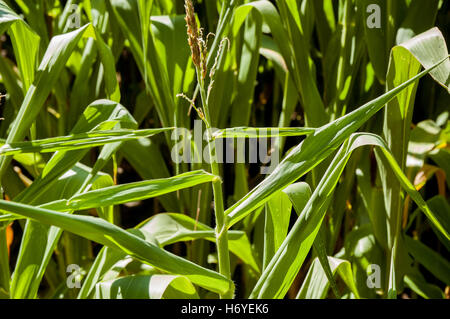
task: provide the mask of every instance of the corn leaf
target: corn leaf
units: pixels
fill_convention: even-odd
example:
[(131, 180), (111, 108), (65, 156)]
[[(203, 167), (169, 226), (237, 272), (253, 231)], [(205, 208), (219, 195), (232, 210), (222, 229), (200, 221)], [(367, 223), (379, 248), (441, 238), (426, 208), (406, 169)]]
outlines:
[(121, 277), (117, 279), (101, 282), (96, 285), (94, 298), (97, 299), (199, 299), (195, 289), (195, 288), (189, 280), (181, 276), (155, 274), (146, 276), (142, 275)]
[(184, 275), (194, 283), (200, 286), (215, 292), (220, 293), (228, 291), (232, 283), (220, 274), (197, 265), (173, 254), (165, 251), (151, 243), (144, 240), (135, 234), (124, 230), (99, 218), (87, 216), (70, 215), (46, 209), (38, 208), (28, 205), (0, 200), (0, 210), (27, 217), (48, 225), (53, 225), (83, 237), (97, 242), (103, 245), (124, 251), (131, 256), (150, 265), (173, 274)]

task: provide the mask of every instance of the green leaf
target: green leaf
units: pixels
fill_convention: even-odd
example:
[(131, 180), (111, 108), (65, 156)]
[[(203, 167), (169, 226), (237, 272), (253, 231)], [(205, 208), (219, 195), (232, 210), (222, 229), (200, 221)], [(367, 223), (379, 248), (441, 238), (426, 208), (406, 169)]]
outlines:
[[(117, 277), (124, 267), (122, 261), (127, 255), (123, 251), (103, 246), (97, 255), (94, 262), (91, 266), (77, 297), (77, 299), (84, 299), (88, 298), (94, 293), (95, 287), (97, 283), (104, 280), (113, 279)], [(112, 269), (115, 274), (111, 277), (105, 278)]]
[(163, 179), (159, 179), (144, 181), (112, 186), (75, 195), (67, 200), (62, 200), (52, 203), (47, 203), (45, 206), (54, 210), (62, 211), (75, 210), (82, 210), (120, 204), (155, 197), (182, 189), (213, 181), (218, 178), (213, 175), (204, 171), (194, 171)]
[[(38, 69), (36, 77), (33, 83), (28, 90), (21, 106), (18, 114), (12, 125), (11, 129), (5, 144), (21, 141), (25, 136), (39, 112), (53, 87), (54, 87), (63, 68), (77, 44), (83, 36), (96, 37), (96, 30), (89, 24), (69, 33), (53, 37), (50, 43)], [(96, 40), (103, 61), (107, 77), (111, 75), (113, 79), (108, 86), (111, 90), (116, 79), (115, 74), (114, 60), (108, 47), (102, 41), (98, 36)], [(0, 180), (4, 171), (11, 160), (11, 157), (0, 157)], [(116, 89), (116, 84), (113, 88)]]
[[(312, 264), (296, 298), (299, 299), (326, 299), (330, 284), (320, 263), (318, 258), (315, 258)], [(328, 257), (328, 259), (333, 275), (338, 273), (347, 286), (355, 295), (358, 298), (360, 298), (354, 281), (350, 261), (332, 257)]]
[(428, 270), (437, 278), (443, 282), (447, 285), (450, 285), (450, 263), (438, 253), (432, 250), (428, 247), (419, 241), (412, 238), (408, 236), (405, 236), (405, 242), (408, 250), (417, 262), (421, 264)]
[[(251, 2), (243, 5), (237, 8), (234, 14), (233, 27), (233, 35), (237, 33), (248, 14), (254, 9), (261, 14), (264, 22), (268, 25), (284, 59), (290, 74), (293, 78), (295, 84), (301, 95), (303, 100), (308, 123), (312, 126), (317, 126), (325, 124), (327, 116), (325, 112), (322, 100), (315, 84), (309, 63), (309, 56), (305, 38), (301, 27), (294, 22), (289, 30), (295, 30), (296, 34), (290, 34), (285, 29), (282, 22), (288, 20), (288, 11), (284, 7), (284, 1), (277, 1), (282, 14), (283, 20), (281, 18), (274, 5), (269, 1), (260, 0)], [(292, 7), (289, 7), (291, 15), (299, 15)], [(289, 41), (289, 35), (290, 35), (293, 41)], [(291, 43), (295, 45), (295, 50), (292, 46)]]
[(381, 83), (385, 82), (390, 49), (395, 45), (395, 39), (397, 30), (407, 11), (406, 6), (407, 1), (403, 0), (394, 1), (376, 0), (357, 0), (358, 12), (360, 12), (365, 34), (364, 38), (366, 43), (369, 56), (377, 77)]
[(154, 244), (144, 240), (140, 237), (139, 233), (126, 231), (102, 219), (88, 216), (70, 215), (42, 208), (38, 208), (28, 205), (0, 200), (0, 210), (18, 215), (24, 216), (48, 225), (53, 225), (78, 235), (106, 246), (121, 250), (133, 257), (154, 267), (173, 274), (184, 275), (194, 283), (209, 290), (219, 293), (224, 293), (230, 289), (232, 283), (222, 275), (197, 265), (173, 254), (165, 251)]
[[(338, 181), (353, 151), (358, 147), (372, 145), (379, 147), (404, 189), (424, 212), (427, 216), (441, 231), (446, 232), (428, 206), (403, 173), (386, 146), (383, 140), (376, 135), (359, 133), (353, 135), (344, 143), (328, 168), (313, 194), (286, 238), (259, 279), (250, 297), (255, 298), (283, 298), (293, 281), (316, 237)], [(447, 237), (450, 235), (444, 233)]]
[[(141, 139), (128, 141), (123, 143), (120, 149), (120, 151), (128, 162), (130, 163), (143, 180), (166, 178), (171, 177), (165, 160), (158, 144), (147, 138), (143, 138)], [(177, 204), (178, 199), (175, 194), (170, 194), (159, 197), (159, 199), (166, 211), (177, 211), (179, 208)]]
[[(11, 284), (11, 296), (14, 298), (35, 298), (41, 281), (56, 244), (61, 236), (61, 230), (54, 227), (49, 227), (33, 221), (26, 222), (21, 242), (21, 249), (19, 252)], [(82, 164), (78, 163), (64, 175), (52, 182), (53, 191), (38, 195), (34, 199), (36, 203), (43, 202), (45, 199), (50, 201), (71, 196), (77, 192), (91, 173), (91, 169)], [(95, 188), (113, 184), (112, 177), (100, 172), (92, 182), (92, 188)], [(99, 214), (102, 215), (103, 211), (99, 209)]]
[(415, 274), (409, 274), (404, 277), (404, 281), (406, 285), (416, 293), (423, 298), (428, 299), (444, 299), (444, 294), (441, 289), (437, 286), (432, 284), (427, 283), (426, 281), (420, 273), (419, 271)]
[[(89, 105), (77, 122), (71, 132), (73, 134), (77, 134), (102, 130), (108, 130), (125, 128), (126, 129), (135, 129), (137, 124), (125, 107), (118, 103), (107, 100), (98, 100)], [(28, 202), (36, 201), (38, 194), (42, 194), (51, 187), (51, 183), (56, 179), (62, 175), (85, 156), (88, 150), (83, 150), (63, 151), (55, 153), (46, 165), (40, 177), (36, 179), (30, 187), (15, 200), (19, 201)], [(105, 165), (112, 152), (118, 148), (120, 144), (115, 143), (104, 146), (99, 156), (99, 159), (96, 164), (95, 171), (99, 171), (103, 165)]]
[(265, 268), (282, 243), (287, 234), (291, 215), (292, 205), (288, 196), (283, 192), (281, 191), (276, 194), (266, 203), (265, 210), (264, 240), (264, 252), (263, 269)]
[[(427, 201), (427, 203), (433, 212), (435, 212), (436, 217), (447, 233), (450, 233), (450, 206), (446, 198), (438, 195), (434, 197)], [(450, 242), (438, 229), (432, 222), (431, 225), (434, 232), (437, 236), (441, 242), (447, 249), (450, 253)]]
[(103, 131), (96, 131), (44, 139), (27, 142), (19, 142), (3, 145), (0, 149), (0, 156), (5, 156), (23, 153), (35, 153), (33, 152), (46, 153), (50, 152), (76, 150), (100, 146), (112, 143), (120, 142), (152, 136), (161, 132), (172, 130), (172, 128), (162, 128), (160, 129), (126, 130), (127, 129)]
[(259, 62), (259, 51), (262, 33), (262, 20), (260, 14), (254, 13), (248, 16), (245, 23), (245, 27), (243, 35), (242, 50), (239, 60), (239, 73), (237, 77), (236, 95), (233, 102), (231, 113), (231, 126), (247, 125), (249, 124), (253, 101), (255, 91), (257, 74)]
[[(151, 3), (146, 4), (145, 1), (139, 0), (123, 1), (125, 0), (110, 0), (113, 13), (119, 24), (123, 34), (129, 41), (130, 45), (130, 49), (138, 66), (147, 88), (155, 103), (159, 118), (163, 126), (166, 127), (174, 125), (172, 116), (176, 109), (173, 93), (170, 88), (169, 76), (156, 47), (155, 37), (150, 26), (150, 17)], [(187, 45), (187, 40), (182, 44)]]
[(426, 31), (432, 27), (435, 23), (437, 12), (438, 12), (439, 0), (432, 0), (425, 3), (425, 2), (418, 0), (412, 0), (407, 11), (405, 19), (402, 22), (397, 32), (396, 37), (396, 43), (399, 44), (403, 43), (417, 35)]
[(153, 275), (145, 276), (141, 275), (137, 276), (128, 276), (108, 281), (101, 282), (96, 285), (94, 298), (99, 299), (199, 299), (195, 288), (187, 278), (180, 276), (155, 274)]
[(195, 70), (190, 60), (190, 51), (187, 40), (186, 29), (186, 23), (182, 14), (175, 16), (152, 16), (151, 21), (152, 32), (155, 40), (155, 46), (165, 70), (167, 70), (168, 77), (172, 98), (174, 99), (176, 110), (174, 110), (175, 114), (170, 114), (169, 119), (172, 123), (178, 127), (187, 127), (186, 115), (189, 107), (188, 102), (183, 99), (176, 98), (177, 94), (190, 91), (195, 75)]
[[(422, 64), (425, 68), (448, 56), (448, 51), (442, 34), (436, 27), (397, 46), (392, 49), (386, 82), (387, 90), (392, 89), (418, 73)], [(416, 83), (399, 94), (392, 100), (388, 104), (384, 111), (384, 120), (383, 135), (390, 150), (403, 171), (405, 171), (412, 118), (416, 92), (418, 84)], [(400, 184), (396, 181), (393, 173), (387, 169), (387, 164), (380, 159), (379, 168), (385, 200), (386, 214), (388, 220), (387, 235), (387, 241), (388, 249), (397, 252), (394, 247), (400, 232), (400, 226), (404, 203)], [(448, 90), (446, 85), (450, 83), (450, 61), (446, 61), (429, 74)], [(399, 284), (403, 275), (399, 272), (395, 281)], [(392, 255), (393, 265), (398, 264), (397, 256)]]
[(289, 154), (264, 181), (259, 184), (243, 198), (225, 211), (228, 216), (228, 225), (231, 226), (243, 218), (270, 199), (273, 194), (279, 190), (281, 190), (311, 170), (326, 158), (353, 133), (358, 129), (380, 109), (404, 89), (425, 75), (448, 59), (448, 57), (432, 67), (427, 69), (401, 85), (350, 113), (316, 130), (314, 134), (310, 135), (301, 143), (292, 150)]
[(36, 62), (38, 57), (38, 53), (40, 38), (30, 27), (24, 20), (7, 6), (4, 1), (0, 1), (0, 34), (3, 34), (6, 29), (9, 29), (13, 46), (15, 58), (20, 71), (24, 92), (26, 92), (34, 81), (36, 68)]
[[(154, 237), (161, 247), (182, 241), (186, 241), (200, 239), (204, 239), (215, 242), (215, 233), (214, 229), (185, 215), (170, 213), (158, 214), (137, 226), (140, 230), (151, 235), (152, 239)], [(250, 266), (255, 272), (259, 273), (260, 269), (254, 255), (249, 241), (245, 232), (239, 231), (230, 231), (228, 234), (228, 242), (230, 251), (236, 255), (244, 263)]]
[(316, 131), (316, 129), (310, 128), (301, 128), (303, 127), (295, 128), (282, 127), (278, 128), (262, 128), (240, 127), (235, 127), (216, 131), (212, 134), (214, 138), (247, 138), (270, 137), (275, 137), (298, 136), (302, 136), (312, 134)]
[[(61, 229), (44, 225), (32, 220), (27, 220), (25, 228), (21, 248), (12, 282), (13, 296), (17, 298), (35, 298), (39, 283), (62, 233)], [(56, 152), (45, 166), (41, 175), (35, 179), (33, 183), (14, 199), (29, 204), (43, 204), (47, 199), (51, 201), (72, 196), (76, 193), (87, 191), (93, 185), (98, 173), (107, 162), (114, 151), (119, 147), (121, 143), (114, 143), (104, 146), (93, 169), (89, 170), (88, 174), (84, 176), (81, 184), (72, 184), (77, 189), (67, 188), (74, 192), (66, 193), (50, 192), (61, 197), (52, 197), (48, 195), (53, 186), (61, 190), (66, 190), (58, 187), (58, 181), (65, 173), (69, 178), (71, 174), (67, 172), (79, 161), (84, 157), (88, 150), (77, 150)], [(104, 129), (108, 130), (118, 128), (136, 128), (137, 124), (128, 111), (118, 103), (106, 100), (98, 100), (87, 107), (71, 132), (75, 134)], [(27, 280), (25, 276), (20, 275), (25, 272), (33, 279)], [(40, 238), (46, 245), (40, 243), (33, 238)], [(99, 208), (99, 214), (103, 215), (103, 208)]]

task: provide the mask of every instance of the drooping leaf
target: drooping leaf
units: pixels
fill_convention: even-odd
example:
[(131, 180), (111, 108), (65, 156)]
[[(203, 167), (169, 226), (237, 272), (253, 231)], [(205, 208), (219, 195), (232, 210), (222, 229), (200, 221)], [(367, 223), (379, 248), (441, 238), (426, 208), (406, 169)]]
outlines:
[(222, 275), (197, 265), (173, 254), (165, 251), (154, 244), (144, 240), (140, 237), (139, 233), (126, 231), (102, 219), (88, 216), (70, 215), (46, 209), (38, 208), (28, 205), (0, 200), (0, 210), (27, 217), (48, 225), (53, 225), (112, 248), (121, 250), (141, 261), (173, 274), (184, 275), (194, 283), (205, 288), (218, 293), (223, 293), (228, 291), (231, 287), (232, 283)]
[[(312, 169), (327, 157), (353, 133), (388, 102), (403, 90), (420, 78), (431, 71), (432, 68), (426, 70), (392, 90), (343, 117), (332, 122), (316, 130), (314, 134), (310, 135), (294, 149), (290, 153), (275, 169), (267, 178), (240, 200), (231, 207), (226, 210), (228, 217), (228, 226), (233, 225), (254, 210), (265, 203), (276, 191), (281, 190), (305, 174)], [(448, 59), (448, 57), (434, 66), (434, 69)]]
[[(322, 299), (326, 298), (329, 287), (329, 282), (317, 257), (312, 264), (296, 298), (299, 299)], [(332, 257), (328, 257), (329, 263), (334, 276), (337, 272), (339, 275), (353, 293), (358, 297), (358, 292), (354, 280), (350, 262), (342, 259)]]
[(197, 292), (191, 282), (184, 277), (171, 275), (154, 274), (154, 275), (145, 276), (141, 275), (135, 276), (128, 276), (108, 281), (101, 282), (96, 285), (94, 298), (99, 299), (198, 299)]

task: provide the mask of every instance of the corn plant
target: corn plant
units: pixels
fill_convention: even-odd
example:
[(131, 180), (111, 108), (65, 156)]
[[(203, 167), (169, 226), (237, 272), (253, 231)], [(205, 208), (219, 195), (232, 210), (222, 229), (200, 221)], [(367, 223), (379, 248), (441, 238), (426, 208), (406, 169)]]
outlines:
[(0, 298), (137, 298), (141, 299), (196, 298), (446, 298), (450, 297), (450, 211), (447, 194), (450, 184), (450, 97), (450, 62), (446, 41), (449, 3), (441, 0), (197, 0), (36, 0), (0, 0), (0, 88), (2, 95), (0, 130)]

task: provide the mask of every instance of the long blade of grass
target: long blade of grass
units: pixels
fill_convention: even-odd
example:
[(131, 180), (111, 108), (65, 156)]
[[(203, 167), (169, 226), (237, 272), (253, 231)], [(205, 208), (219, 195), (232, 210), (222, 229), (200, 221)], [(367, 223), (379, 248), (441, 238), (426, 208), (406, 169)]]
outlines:
[(248, 138), (271, 137), (278, 137), (297, 136), (301, 136), (313, 134), (317, 129), (311, 128), (304, 128), (300, 127), (296, 128), (282, 127), (278, 128), (274, 127), (268, 128), (237, 127), (234, 127), (216, 131), (212, 134), (214, 138)]
[[(37, 75), (35, 80), (28, 90), (15, 120), (12, 125), (11, 129), (6, 141), (7, 144), (19, 141), (23, 139), (30, 128), (52, 88), (54, 87), (63, 68), (80, 39), (84, 36), (96, 37), (96, 32), (90, 23), (76, 30), (66, 34), (55, 36), (50, 43), (37, 71)], [(116, 90), (117, 84), (115, 74), (114, 60), (108, 47), (102, 41), (98, 36), (96, 40), (106, 70), (114, 74), (114, 76), (110, 76), (106, 86), (111, 90)], [(7, 166), (11, 162), (11, 157), (2, 157), (0, 160), (0, 179)]]
[[(27, 220), (21, 246), (12, 281), (12, 295), (16, 298), (34, 298), (45, 270), (56, 245), (62, 233), (61, 229), (44, 225), (32, 220)], [(49, 198), (48, 191), (57, 185), (59, 179), (84, 157), (88, 150), (77, 150), (56, 152), (45, 166), (40, 176), (35, 179), (33, 183), (13, 200), (29, 204), (43, 204), (47, 199), (54, 200), (69, 197), (78, 192), (86, 192), (96, 177), (98, 172), (107, 162), (109, 157), (119, 147), (121, 143), (114, 143), (104, 146), (94, 167), (85, 178), (83, 184), (77, 184), (77, 188), (71, 193), (64, 193), (58, 198)], [(104, 129), (108, 130), (118, 128), (136, 129), (137, 124), (128, 111), (118, 103), (106, 100), (99, 100), (88, 106), (77, 122), (71, 133), (75, 134)], [(41, 243), (33, 239), (37, 237), (42, 238)], [(26, 278), (33, 278), (32, 281)], [(22, 275), (27, 272), (27, 276)]]
[(40, 140), (36, 140), (28, 142), (19, 142), (3, 145), (0, 149), (0, 156), (6, 156), (24, 153), (35, 153), (33, 152), (46, 153), (60, 151), (76, 150), (101, 146), (112, 143), (128, 141), (145, 137), (149, 137), (162, 132), (172, 130), (172, 128), (163, 128), (159, 129), (153, 129), (131, 130), (123, 129), (119, 130), (99, 131), (90, 132), (57, 137)]
[(448, 234), (421, 196), (403, 173), (382, 139), (376, 135), (360, 133), (352, 135), (348, 141), (344, 143), (317, 187), (308, 203), (301, 213), (295, 224), (279, 249), (259, 279), (250, 297), (255, 298), (283, 298), (293, 281), (312, 245), (322, 222), (335, 187), (353, 151), (361, 146), (373, 145), (380, 148), (405, 191), (407, 192), (431, 221), (449, 238)]
[(34, 80), (39, 47), (40, 42), (40, 38), (21, 17), (8, 7), (4, 1), (0, 1), (0, 34), (3, 34), (5, 29), (9, 29), (10, 33), (17, 65), (19, 69), (23, 85), (22, 86), (23, 91), (27, 92)]
[(228, 226), (231, 226), (265, 203), (275, 192), (284, 188), (308, 172), (321, 162), (327, 157), (353, 133), (357, 130), (369, 119), (382, 108), (391, 100), (403, 90), (430, 72), (448, 59), (447, 57), (409, 80), (379, 97), (348, 114), (324, 126), (317, 130), (296, 147), (291, 152), (275, 169), (268, 177), (250, 192), (226, 211), (228, 215)]
[[(448, 52), (444, 37), (436, 27), (393, 48), (391, 54), (386, 81), (387, 91), (418, 73), (421, 66), (427, 67), (447, 56)], [(406, 161), (410, 136), (410, 129), (414, 107), (416, 92), (418, 84), (416, 83), (402, 92), (385, 107), (383, 135), (396, 160), (404, 172), (406, 169)], [(381, 159), (379, 167), (385, 199), (386, 212), (388, 221), (387, 234), (388, 249), (392, 251), (395, 242), (400, 233), (404, 202), (400, 185), (385, 163)], [(450, 61), (448, 60), (430, 73), (433, 78), (449, 92), (450, 76)], [(397, 257), (388, 255), (394, 266), (397, 264)], [(403, 274), (397, 273), (396, 283), (400, 284)]]
[[(21, 248), (18, 255), (13, 276), (11, 282), (11, 298), (35, 298), (42, 278), (57, 243), (61, 235), (61, 230), (55, 227), (47, 226), (35, 221), (26, 220), (24, 230), (21, 241)], [(91, 168), (78, 163), (65, 174), (51, 183), (52, 191), (39, 194), (34, 198), (35, 204), (72, 196), (78, 191), (90, 174)], [(112, 179), (108, 174), (100, 173), (92, 182), (92, 188), (94, 189), (114, 184)], [(99, 208), (98, 212), (100, 216), (109, 217), (104, 214)], [(15, 215), (16, 219), (22, 217)]]
[(63, 211), (74, 210), (82, 210), (120, 204), (155, 197), (182, 189), (213, 181), (218, 177), (204, 171), (192, 171), (168, 178), (137, 182), (113, 186), (78, 194), (67, 200), (63, 200), (52, 203), (48, 203), (44, 206), (53, 210)]
[[(313, 262), (303, 283), (296, 297), (298, 299), (326, 299), (330, 284), (326, 274), (317, 257)], [(331, 266), (331, 270), (334, 276), (337, 272), (351, 291), (359, 298), (359, 295), (354, 281), (350, 261), (332, 257), (328, 257), (328, 261)]]
[(94, 298), (97, 299), (197, 299), (199, 298), (195, 288), (192, 284), (186, 277), (161, 274), (154, 274), (150, 275), (127, 276), (116, 279), (101, 282), (96, 285)]
[(417, 261), (421, 264), (427, 269), (437, 278), (443, 282), (448, 286), (450, 283), (450, 263), (438, 253), (434, 251), (424, 244), (419, 241), (412, 238), (408, 236), (405, 236), (405, 242), (408, 250), (413, 257)]
[[(215, 242), (215, 236), (214, 229), (187, 216), (181, 214), (166, 213), (162, 214), (158, 214), (137, 226), (140, 230), (149, 234), (158, 242), (161, 247), (172, 244), (176, 242), (200, 239), (204, 239)], [(256, 273), (260, 273), (260, 268), (256, 260), (252, 250), (251, 245), (245, 232), (239, 231), (232, 231), (228, 233), (229, 249), (234, 254), (244, 263), (250, 266)]]
[[(170, 177), (169, 169), (158, 144), (147, 138), (141, 138), (143, 139), (129, 141), (122, 144), (120, 152), (133, 167), (143, 180), (166, 178)], [(176, 194), (170, 194), (160, 197), (159, 199), (165, 210), (173, 212), (178, 210), (180, 208), (177, 204), (178, 199), (177, 199)]]
[(121, 250), (133, 257), (159, 269), (166, 271), (173, 274), (183, 275), (190, 279), (193, 283), (210, 290), (219, 293), (224, 293), (229, 290), (233, 283), (218, 273), (202, 267), (166, 251), (128, 231), (122, 229), (99, 218), (87, 216), (70, 215), (46, 209), (38, 208), (28, 205), (0, 200), (0, 210), (27, 217), (48, 225), (53, 225), (106, 246)]

